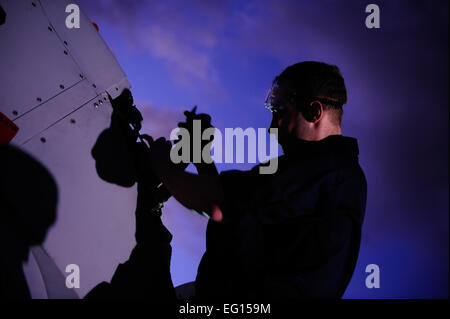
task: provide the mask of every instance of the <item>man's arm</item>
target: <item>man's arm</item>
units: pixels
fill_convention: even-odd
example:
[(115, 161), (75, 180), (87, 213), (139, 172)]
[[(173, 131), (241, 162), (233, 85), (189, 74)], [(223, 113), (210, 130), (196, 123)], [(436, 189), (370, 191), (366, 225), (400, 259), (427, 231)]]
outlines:
[(166, 187), (169, 191), (183, 206), (201, 213), (205, 213), (215, 220), (220, 222), (225, 221), (223, 214), (224, 197), (219, 176), (212, 174), (198, 175), (183, 171), (176, 167), (171, 161), (169, 156), (171, 147), (171, 143), (162, 138), (151, 144), (150, 151), (150, 162), (153, 169), (159, 179)]

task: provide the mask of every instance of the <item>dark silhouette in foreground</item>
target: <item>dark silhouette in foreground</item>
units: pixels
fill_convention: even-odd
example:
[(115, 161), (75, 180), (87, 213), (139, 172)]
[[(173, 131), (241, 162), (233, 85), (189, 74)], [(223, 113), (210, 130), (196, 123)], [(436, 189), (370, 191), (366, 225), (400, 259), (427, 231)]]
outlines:
[(2, 167), (2, 175), (0, 179), (0, 243), (1, 247), (0, 262), (0, 299), (27, 299), (31, 298), (22, 266), (23, 262), (27, 260), (31, 246), (42, 244), (51, 225), (56, 221), (57, 201), (58, 196), (56, 183), (46, 168), (28, 154), (10, 145), (0, 145), (0, 167)]

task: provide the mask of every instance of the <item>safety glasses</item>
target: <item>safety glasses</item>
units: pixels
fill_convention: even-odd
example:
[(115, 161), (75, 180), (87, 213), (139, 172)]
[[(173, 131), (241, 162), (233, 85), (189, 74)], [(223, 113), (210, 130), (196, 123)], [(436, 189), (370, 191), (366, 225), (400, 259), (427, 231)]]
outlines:
[(273, 113), (279, 112), (285, 109), (286, 105), (293, 102), (293, 93), (286, 89), (279, 86), (278, 83), (274, 83), (270, 89), (268, 93), (264, 103), (265, 107)]
[(289, 103), (299, 106), (300, 105), (306, 105), (313, 101), (318, 101), (325, 105), (331, 106), (333, 108), (338, 109), (342, 108), (342, 104), (337, 101), (332, 100), (327, 98), (311, 97), (308, 98), (304, 97), (298, 97), (294, 91), (281, 87), (278, 83), (274, 83), (270, 89), (268, 93), (264, 103), (265, 107), (273, 113), (276, 113), (284, 110)]

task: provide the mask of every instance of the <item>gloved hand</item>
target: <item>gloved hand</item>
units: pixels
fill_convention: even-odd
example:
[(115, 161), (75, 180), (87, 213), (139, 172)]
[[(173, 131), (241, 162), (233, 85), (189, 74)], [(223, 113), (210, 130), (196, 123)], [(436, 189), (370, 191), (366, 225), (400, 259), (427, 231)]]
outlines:
[[(186, 117), (186, 121), (178, 123), (178, 127), (186, 129), (189, 133), (190, 139), (190, 162), (194, 163), (196, 167), (203, 164), (208, 164), (212, 163), (211, 152), (212, 142), (214, 138), (213, 134), (210, 135), (208, 139), (203, 140), (202, 137), (205, 130), (212, 128), (214, 133), (214, 128), (211, 123), (211, 117), (207, 114), (203, 113), (199, 114), (196, 114), (197, 105), (190, 111), (185, 111), (184, 114)], [(200, 145), (200, 154), (195, 154), (197, 156), (194, 156), (194, 141)], [(194, 125), (200, 125), (199, 131), (194, 130)], [(181, 139), (174, 141), (175, 144), (179, 143)], [(194, 161), (196, 158), (201, 160), (201, 162)], [(201, 156), (205, 154), (208, 157)]]

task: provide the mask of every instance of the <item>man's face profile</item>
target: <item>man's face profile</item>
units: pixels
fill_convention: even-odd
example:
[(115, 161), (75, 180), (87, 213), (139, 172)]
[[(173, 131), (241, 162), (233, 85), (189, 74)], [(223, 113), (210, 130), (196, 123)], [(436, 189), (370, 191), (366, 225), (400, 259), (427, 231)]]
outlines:
[(298, 118), (300, 114), (291, 101), (291, 94), (289, 90), (278, 84), (274, 84), (271, 88), (265, 102), (266, 107), (272, 112), (272, 120), (269, 128), (278, 128), (278, 141), (281, 146), (283, 146), (289, 138), (295, 137), (297, 127), (299, 123)]

